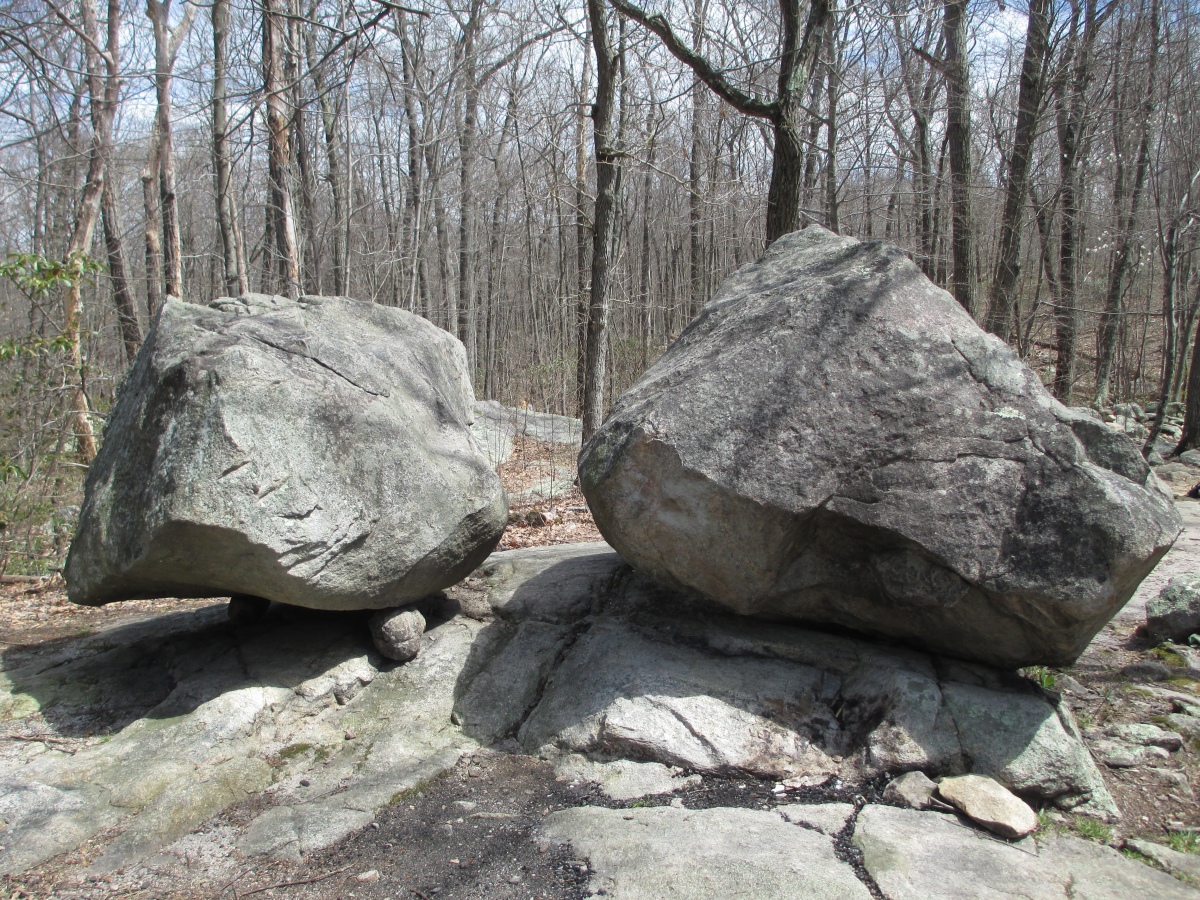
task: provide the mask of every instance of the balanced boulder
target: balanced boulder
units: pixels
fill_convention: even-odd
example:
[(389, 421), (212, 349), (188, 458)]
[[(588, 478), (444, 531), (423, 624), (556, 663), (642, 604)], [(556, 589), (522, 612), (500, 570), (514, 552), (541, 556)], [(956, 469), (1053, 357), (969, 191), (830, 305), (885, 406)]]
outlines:
[(687, 589), (738, 613), (830, 624), (904, 640), (945, 654), (1009, 667), (1071, 662), (1124, 603), (1177, 537), (1182, 521), (1131, 439), (1056, 401), (1010, 347), (979, 329), (970, 316), (893, 245), (843, 238), (815, 226), (779, 239), (760, 260), (737, 271), (674, 344), (623, 397), (580, 454), (580, 482), (603, 536), (631, 565), (669, 587)]
[(165, 304), (122, 387), (88, 477), (76, 535), (65, 571), (70, 600), (92, 606), (130, 598), (243, 594), (311, 608), (360, 609), (397, 607), (429, 595), (462, 579), (493, 550), (506, 524), (507, 504), (502, 487), (470, 433), (474, 400), (463, 347), (455, 338), (411, 313), (345, 298), (247, 296), (202, 306), (170, 300)]

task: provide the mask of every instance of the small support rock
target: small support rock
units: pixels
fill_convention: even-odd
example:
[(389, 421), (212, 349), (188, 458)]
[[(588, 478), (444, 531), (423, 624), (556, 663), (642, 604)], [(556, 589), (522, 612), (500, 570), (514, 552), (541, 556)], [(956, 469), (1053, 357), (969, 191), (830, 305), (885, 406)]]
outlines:
[(378, 611), (370, 619), (370, 628), (375, 645), (381, 654), (390, 659), (400, 662), (406, 662), (418, 656), (426, 623), (424, 616), (414, 607), (401, 607)]
[(245, 594), (233, 594), (230, 599), (227, 609), (228, 619), (235, 625), (247, 625), (257, 623), (264, 618), (272, 602), (266, 598)]

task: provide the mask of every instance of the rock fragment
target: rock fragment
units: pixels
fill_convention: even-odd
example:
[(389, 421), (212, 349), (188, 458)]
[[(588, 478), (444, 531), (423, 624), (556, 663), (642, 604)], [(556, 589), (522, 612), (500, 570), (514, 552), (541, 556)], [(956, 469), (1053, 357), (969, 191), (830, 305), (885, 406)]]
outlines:
[(420, 610), (410, 607), (395, 609), (381, 610), (372, 615), (369, 625), (374, 643), (379, 652), (388, 658), (400, 662), (406, 662), (416, 657), (420, 651), (422, 639), (426, 625), (426, 621)]
[(1187, 574), (1174, 577), (1158, 595), (1148, 601), (1146, 609), (1147, 630), (1154, 640), (1171, 640), (1181, 644), (1186, 643), (1191, 634), (1200, 634), (1200, 574)]
[(906, 773), (890, 782), (886, 787), (883, 794), (883, 800), (900, 804), (909, 808), (920, 810), (928, 807), (937, 789), (938, 784), (919, 771)]
[(1146, 840), (1131, 839), (1124, 842), (1126, 847), (1151, 859), (1163, 866), (1167, 871), (1183, 876), (1200, 886), (1200, 855), (1180, 852), (1166, 846)]
[(1068, 900), (1085, 897), (1091, 900), (1124, 900), (1153, 897), (1157, 900), (1195, 900), (1200, 894), (1171, 876), (1129, 858), (1108, 847), (1073, 837), (1049, 835), (1034, 847), (1032, 839), (1011, 843), (988, 837), (944, 814), (870, 805), (859, 813), (852, 842), (862, 851), (864, 865), (887, 900), (961, 900), (965, 898), (1026, 898), (1030, 900)]
[(542, 825), (541, 838), (554, 843), (567, 844), (590, 862), (591, 875), (588, 892), (619, 900), (662, 900), (666, 898), (717, 900), (740, 896), (766, 900), (867, 900), (871, 895), (849, 866), (836, 858), (830, 837), (789, 824), (772, 811), (729, 808), (686, 810), (664, 807), (619, 810), (584, 807), (553, 812)]
[(938, 786), (940, 796), (961, 811), (973, 821), (1001, 836), (1010, 839), (1019, 839), (1035, 831), (1038, 826), (1037, 816), (1027, 804), (993, 779), (976, 775), (965, 775), (943, 779)]

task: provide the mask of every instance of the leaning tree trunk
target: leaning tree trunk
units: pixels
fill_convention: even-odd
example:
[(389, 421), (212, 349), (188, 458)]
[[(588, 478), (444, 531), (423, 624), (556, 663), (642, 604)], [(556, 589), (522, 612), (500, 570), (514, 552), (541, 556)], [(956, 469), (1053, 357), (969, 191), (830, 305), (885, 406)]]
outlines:
[[(88, 90), (93, 132), (92, 143), (88, 153), (88, 169), (67, 250), (68, 261), (73, 262), (87, 255), (91, 249), (100, 208), (105, 176), (105, 160), (110, 146), (115, 109), (119, 94), (120, 38), (120, 0), (109, 0), (106, 48), (101, 52), (99, 21), (94, 0), (80, 0)], [(79, 381), (71, 390), (69, 416), (79, 458), (86, 466), (95, 458), (97, 449), (86, 390), (86, 376), (80, 341), (82, 310), (81, 292), (82, 272), (77, 272), (67, 285), (63, 299), (63, 336), (67, 342), (71, 371)]]
[(106, 173), (101, 196), (102, 215), (110, 281), (127, 363), (132, 363), (141, 345), (142, 335), (131, 290), (128, 281), (122, 230), (112, 180), (111, 166)]

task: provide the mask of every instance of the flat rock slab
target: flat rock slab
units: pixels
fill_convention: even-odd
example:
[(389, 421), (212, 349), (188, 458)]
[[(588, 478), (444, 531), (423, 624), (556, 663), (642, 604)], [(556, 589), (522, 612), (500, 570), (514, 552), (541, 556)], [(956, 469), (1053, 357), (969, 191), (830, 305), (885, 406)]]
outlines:
[[(0, 855), (0, 873), (20, 872), (103, 834), (91, 871), (103, 873), (153, 859), (233, 804), (254, 798), (258, 811), (232, 841), (245, 854), (268, 852), (291, 857), (333, 843), (365, 825), (397, 794), (450, 767), (476, 743), (450, 725), (456, 674), (462, 670), (482, 625), (466, 618), (437, 622), (426, 635), (419, 659), (396, 667), (373, 652), (364, 616), (278, 608), (259, 625), (235, 629), (219, 606), (108, 630), (0, 675), (0, 719), (16, 733), (35, 714), (66, 739), (5, 742), (0, 759), (0, 815), (7, 823)], [(99, 720), (100, 734), (83, 737)]]
[(943, 900), (1021, 898), (1025, 900), (1126, 900), (1143, 897), (1159, 900), (1198, 900), (1200, 892), (1161, 872), (1125, 857), (1113, 849), (1077, 838), (1051, 835), (1043, 839), (1027, 838), (1015, 845), (960, 823), (954, 815), (869, 805), (858, 815), (853, 840), (862, 853), (864, 866), (887, 900)]
[(93, 605), (134, 598), (248, 595), (317, 609), (383, 609), (414, 602), (459, 581), (484, 560), (498, 542), (507, 521), (507, 502), (499, 480), (471, 434), (473, 398), (464, 347), (452, 335), (405, 311), (339, 297), (288, 298), (253, 294), (203, 305), (167, 300), (119, 391), (100, 452), (89, 469), (77, 531), (64, 570), (71, 601)]
[(568, 755), (558, 761), (554, 769), (558, 775), (573, 780), (597, 784), (606, 796), (617, 801), (627, 801), (650, 796), (666, 794), (700, 785), (702, 778), (697, 774), (687, 774), (680, 769), (653, 762), (640, 762), (629, 760), (603, 761), (593, 761), (579, 755)]
[(521, 436), (551, 443), (579, 447), (582, 436), (582, 424), (580, 419), (506, 406), (494, 400), (485, 400), (474, 403), (475, 419), (471, 430), (493, 465), (499, 465), (512, 457), (514, 437)]
[(789, 824), (774, 812), (727, 808), (684, 810), (666, 807), (619, 810), (584, 807), (554, 812), (546, 820), (540, 834), (547, 840), (570, 845), (574, 853), (587, 859), (593, 872), (589, 890), (619, 900), (722, 900), (739, 895), (764, 900), (866, 900), (872, 896), (850, 866), (837, 858), (830, 838), (815, 831)]
[(818, 804), (793, 804), (777, 807), (776, 811), (789, 822), (811, 828), (829, 836), (836, 836), (842, 831), (855, 813), (853, 804), (838, 802)]
[[(457, 594), (420, 608), (427, 625), (417, 658), (400, 666), (378, 655), (371, 642), (367, 613), (315, 611), (275, 604), (260, 623), (233, 625), (219, 604), (148, 619), (35, 651), (6, 652), (0, 680), (0, 733), (38, 739), (0, 741), (0, 815), (6, 822), (0, 872), (19, 872), (94, 839), (91, 864), (96, 872), (193, 857), (207, 829), (221, 829), (223, 851), (300, 858), (370, 824), (379, 809), (481, 746), (500, 746), (533, 754), (589, 756), (576, 772), (621, 797), (689, 786), (699, 774), (839, 779), (848, 787), (880, 775), (913, 770), (986, 774), (1028, 800), (1112, 816), (1115, 808), (1065, 706), (1023, 678), (910, 650), (707, 610), (636, 575), (604, 543), (495, 553), (476, 573), (472, 616), (460, 615)], [(810, 827), (777, 823), (826, 842), (847, 809), (794, 811)]]
[(1057, 705), (1028, 681), (983, 667), (955, 663), (913, 651), (705, 610), (633, 573), (604, 543), (495, 553), (480, 570), (496, 620), (481, 633), (470, 667), (463, 675), (455, 715), (467, 734), (484, 743), (514, 734), (528, 753), (563, 751), (657, 762), (705, 773), (783, 778), (821, 773), (853, 782), (882, 773), (917, 770), (988, 775), (1022, 796), (1113, 817), (1117, 811), (1065, 705)]
[(948, 293), (931, 284), (898, 246), (859, 241), (813, 226), (776, 240), (761, 259), (738, 270), (676, 341), (619, 400), (579, 457), (580, 484), (603, 536), (638, 570), (667, 586), (687, 588), (738, 614), (839, 625), (956, 657), (1007, 667), (1070, 664), (1126, 601), (1174, 541), (1182, 526), (1169, 491), (1152, 473), (1131, 438), (1057, 402), (1011, 348), (982, 330)]

